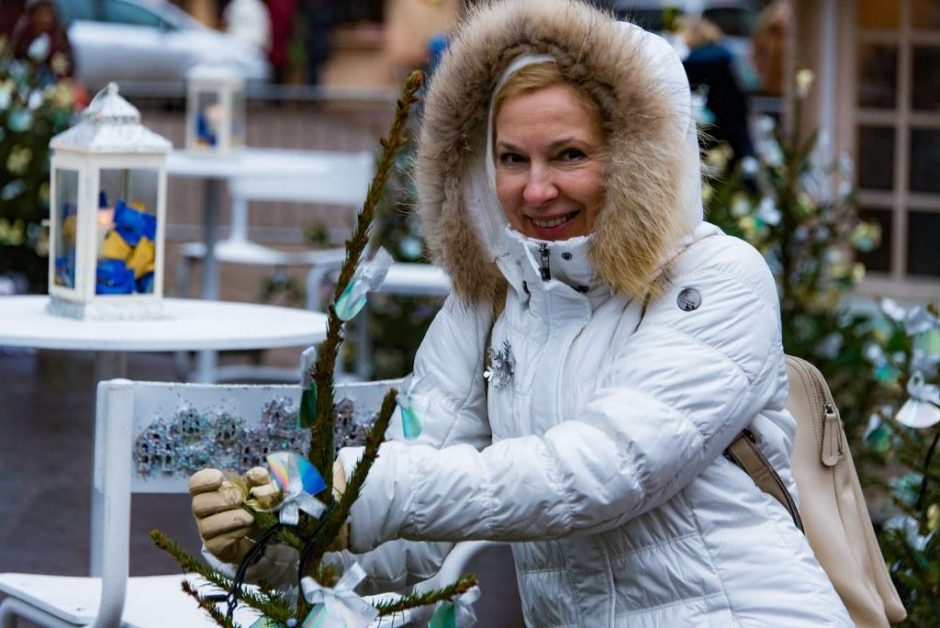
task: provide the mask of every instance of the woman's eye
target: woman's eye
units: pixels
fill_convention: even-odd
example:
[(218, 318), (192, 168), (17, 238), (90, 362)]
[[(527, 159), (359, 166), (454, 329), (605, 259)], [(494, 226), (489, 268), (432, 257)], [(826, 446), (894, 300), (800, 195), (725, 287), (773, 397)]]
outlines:
[(510, 152), (503, 152), (498, 155), (498, 160), (501, 165), (512, 165), (519, 164), (524, 162), (524, 158), (520, 155), (516, 153)]
[(566, 161), (580, 160), (586, 158), (586, 153), (580, 149), (574, 148), (567, 148), (560, 153), (561, 160)]

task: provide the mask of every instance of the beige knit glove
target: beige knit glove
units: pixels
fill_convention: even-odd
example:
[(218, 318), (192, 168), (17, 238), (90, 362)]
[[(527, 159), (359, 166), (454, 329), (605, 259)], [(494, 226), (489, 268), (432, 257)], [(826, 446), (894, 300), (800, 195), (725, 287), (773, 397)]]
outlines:
[[(345, 491), (347, 486), (344, 469), (338, 460), (333, 464), (333, 485), (332, 492), (335, 499), (338, 503)], [(328, 551), (335, 552), (347, 549), (349, 545), (350, 527), (349, 520), (343, 523), (337, 536), (328, 548)]]
[[(192, 509), (200, 537), (206, 549), (219, 560), (229, 563), (239, 563), (253, 544), (248, 537), (254, 522), (252, 515), (242, 506), (246, 497), (244, 489), (226, 478), (225, 474), (218, 469), (208, 468), (195, 473), (189, 480), (189, 490), (192, 497)], [(262, 506), (275, 504), (280, 490), (271, 481), (266, 470), (261, 467), (254, 467), (243, 476), (250, 495)]]

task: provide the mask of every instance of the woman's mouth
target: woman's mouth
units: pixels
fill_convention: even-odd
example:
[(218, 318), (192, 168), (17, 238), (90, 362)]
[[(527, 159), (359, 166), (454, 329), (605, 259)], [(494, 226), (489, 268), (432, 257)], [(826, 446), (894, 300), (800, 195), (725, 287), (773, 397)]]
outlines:
[(554, 217), (538, 219), (533, 217), (530, 217), (531, 222), (539, 229), (552, 229), (560, 226), (566, 223), (575, 217), (581, 210), (575, 210), (575, 211), (562, 215)]

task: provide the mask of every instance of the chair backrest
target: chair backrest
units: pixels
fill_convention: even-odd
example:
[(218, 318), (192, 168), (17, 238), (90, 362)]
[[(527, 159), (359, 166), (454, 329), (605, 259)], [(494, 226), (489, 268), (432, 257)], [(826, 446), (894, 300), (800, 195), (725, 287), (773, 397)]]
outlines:
[(229, 190), (232, 201), (231, 238), (247, 238), (248, 220), (248, 202), (253, 201), (273, 201), (332, 204), (349, 206), (352, 211), (357, 211), (364, 202), (370, 182), (375, 170), (375, 158), (369, 151), (353, 152), (309, 151), (310, 167), (301, 172), (288, 172), (275, 176), (259, 176), (243, 175), (229, 180)]
[[(98, 621), (110, 620), (116, 626), (122, 612), (129, 569), (130, 501), (132, 492), (186, 493), (188, 475), (209, 465), (241, 472), (263, 462), (267, 453), (280, 450), (306, 451), (309, 430), (295, 428), (301, 390), (295, 385), (208, 385), (134, 381), (119, 379), (99, 383), (97, 395), (91, 534), (92, 574), (102, 576), (102, 597)], [(387, 389), (397, 386), (401, 380), (377, 381), (336, 385), (337, 409), (355, 425), (372, 420)]]

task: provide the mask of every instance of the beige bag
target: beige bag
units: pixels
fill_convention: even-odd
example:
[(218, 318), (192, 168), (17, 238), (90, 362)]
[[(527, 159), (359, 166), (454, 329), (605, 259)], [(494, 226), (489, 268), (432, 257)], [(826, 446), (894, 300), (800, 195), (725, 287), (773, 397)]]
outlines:
[(754, 444), (752, 434), (746, 430), (724, 453), (745, 469), (760, 488), (780, 501), (787, 507), (799, 527), (804, 530), (817, 559), (829, 577), (857, 627), (882, 627), (905, 619), (906, 612), (890, 577), (877, 542), (837, 408), (823, 376), (813, 365), (799, 358), (786, 356), (790, 390), (787, 408), (797, 420), (797, 438), (790, 465), (799, 491), (801, 506), (799, 513), (779, 477)]

